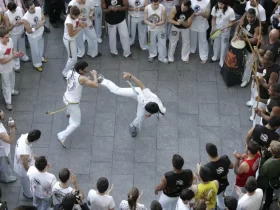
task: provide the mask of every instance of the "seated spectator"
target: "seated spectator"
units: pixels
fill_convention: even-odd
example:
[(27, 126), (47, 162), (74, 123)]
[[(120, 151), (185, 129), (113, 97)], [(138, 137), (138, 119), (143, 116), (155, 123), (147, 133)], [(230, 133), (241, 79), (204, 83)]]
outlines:
[(142, 193), (140, 194), (138, 189), (134, 187), (129, 191), (128, 195), (128, 199), (126, 200), (122, 200), (119, 206), (119, 209), (122, 210), (147, 210), (145, 206), (142, 204), (138, 203), (138, 202), (142, 195)]
[(225, 204), (226, 210), (235, 210), (237, 209), (238, 201), (235, 197), (231, 196), (227, 196), (224, 198), (224, 202)]
[(192, 208), (194, 204), (195, 200), (195, 196), (193, 191), (189, 189), (184, 189), (180, 194), (180, 196), (177, 203), (176, 208), (176, 210), (193, 210), (193, 208)]

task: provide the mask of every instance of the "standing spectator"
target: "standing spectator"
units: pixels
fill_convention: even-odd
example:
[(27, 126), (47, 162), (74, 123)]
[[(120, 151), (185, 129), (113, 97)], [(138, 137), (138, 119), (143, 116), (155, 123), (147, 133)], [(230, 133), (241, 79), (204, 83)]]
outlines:
[(113, 184), (111, 187), (108, 191), (106, 194), (106, 192), (109, 186), (109, 183), (107, 179), (108, 178), (102, 177), (98, 179), (97, 184), (97, 191), (96, 191), (92, 189), (89, 191), (87, 199), (88, 205), (90, 208), (92, 210), (100, 209), (101, 210), (114, 210), (115, 206), (115, 203), (113, 197), (110, 195), (112, 190), (113, 190)]
[(18, 7), (22, 8), (24, 3), (24, 0), (1, 0), (0, 3), (0, 8), (4, 14), (8, 9), (8, 4), (11, 3), (15, 3)]
[(162, 206), (161, 205), (157, 200), (153, 200), (151, 203), (150, 208), (152, 210), (162, 210)]
[(176, 210), (190, 210), (194, 209), (192, 208), (194, 204), (195, 200), (195, 196), (193, 191), (189, 189), (183, 189), (181, 193), (176, 206)]
[[(14, 2), (10, 2), (7, 7), (9, 9), (5, 12), (4, 17), (4, 21), (6, 28), (9, 32), (14, 45), (14, 49), (18, 51), (22, 52), (25, 54), (21, 59), (21, 60), (25, 62), (30, 61), (29, 57), (26, 54), (25, 40), (24, 33), (24, 27), (22, 19), (24, 15), (24, 11), (21, 7), (17, 6)], [(16, 58), (15, 60), (14, 58), (14, 65), (15, 63), (14, 70), (19, 73), (20, 68), (20, 59)]]
[(55, 28), (58, 28), (58, 22), (60, 19), (61, 13), (62, 15), (64, 1), (62, 0), (46, 0), (45, 3), (45, 4), (49, 4), (44, 6), (48, 7), (46, 12), (49, 16), (49, 21), (51, 25)]
[(160, 196), (159, 201), (163, 209), (175, 209), (178, 199), (180, 194), (183, 189), (191, 187), (191, 186), (193, 182), (193, 174), (191, 170), (187, 169), (182, 169), (184, 164), (184, 160), (180, 155), (174, 154), (172, 159), (173, 171), (170, 171), (164, 174), (159, 185), (157, 186), (155, 190), (155, 194), (158, 194), (159, 191), (163, 191)]
[(29, 177), (31, 191), (33, 195), (33, 205), (39, 210), (47, 210), (50, 208), (52, 192), (52, 188), (56, 181), (56, 177), (52, 174), (48, 172), (50, 165), (47, 161), (45, 157), (46, 156), (39, 156), (35, 161), (35, 166), (30, 166), (27, 172), (27, 176)]
[[(168, 18), (170, 14), (172, 9), (173, 9), (173, 7), (179, 4), (181, 4), (181, 0), (160, 0), (160, 2), (166, 9), (166, 18)], [(165, 32), (167, 36), (167, 39), (169, 39), (169, 35), (171, 31), (172, 23), (171, 23), (166, 20), (165, 24), (164, 28), (165, 26)]]
[(235, 210), (237, 209), (238, 201), (235, 197), (231, 196), (225, 196), (224, 201), (226, 209), (227, 210)]
[(27, 172), (29, 168), (29, 167), (34, 166), (37, 156), (33, 154), (32, 144), (38, 140), (40, 139), (41, 133), (39, 130), (33, 130), (26, 134), (22, 134), (20, 138), (18, 139), (15, 150), (14, 163), (14, 171), (20, 176), (21, 184), (21, 185), (23, 189), (23, 195), (28, 198), (32, 199), (32, 195), (30, 189), (30, 182), (28, 177), (27, 176)]
[(0, 70), (2, 81), (2, 85), (3, 93), (6, 105), (6, 107), (10, 112), (12, 109), (12, 96), (16, 96), (19, 95), (19, 91), (14, 89), (15, 87), (15, 73), (13, 69), (14, 65), (14, 59), (19, 57), (22, 56), (20, 52), (16, 52), (14, 49), (13, 42), (11, 38), (9, 36), (9, 32), (5, 29), (0, 29)]
[(262, 201), (263, 195), (263, 193), (261, 189), (257, 188), (257, 180), (253, 177), (251, 176), (247, 179), (245, 187), (247, 191), (248, 192), (244, 195), (242, 195), (242, 193), (241, 189), (237, 189), (240, 197), (241, 196), (243, 196), (239, 199), (238, 203), (237, 210), (256, 210), (260, 209)]
[(10, 150), (10, 145), (14, 144), (15, 136), (15, 123), (13, 120), (9, 120), (9, 125), (8, 123), (9, 129), (9, 135), (7, 132), (2, 122), (3, 122), (5, 118), (4, 116), (5, 116), (4, 112), (0, 109), (0, 121), (1, 119), (0, 126), (0, 144), (1, 148), (0, 149), (0, 164), (1, 168), (0, 173), (0, 181), (6, 183), (8, 183), (13, 182), (17, 180), (17, 177), (13, 174), (11, 157)]
[(30, 2), (27, 2), (26, 6), (28, 10), (25, 14), (23, 18), (24, 25), (30, 46), (31, 51), (31, 55), (34, 68), (38, 71), (41, 72), (43, 71), (42, 63), (46, 63), (48, 61), (43, 57), (44, 47), (44, 40), (43, 33), (44, 29), (43, 27), (45, 23), (45, 18), (41, 8), (39, 7), (35, 7), (34, 3), (32, 1), (28, 1)]
[(126, 200), (122, 200), (119, 206), (119, 209), (122, 210), (147, 210), (147, 208), (142, 204), (138, 203), (142, 195), (142, 193), (140, 194), (138, 189), (134, 187), (129, 191), (128, 195), (128, 199)]
[(266, 12), (262, 5), (259, 4), (259, 0), (248, 0), (246, 4), (245, 11), (247, 11), (251, 8), (252, 8), (256, 11), (256, 15), (263, 25), (265, 25), (266, 21)]
[(215, 145), (211, 143), (207, 143), (206, 145), (206, 149), (209, 159), (210, 157), (210, 162), (205, 165), (205, 166), (209, 168), (211, 172), (211, 179), (213, 180), (217, 180), (219, 183), (219, 189), (217, 199), (217, 206), (221, 209), (225, 209), (225, 206), (223, 196), (226, 189), (226, 188), (229, 184), (227, 177), (229, 170), (229, 169), (233, 169), (233, 165), (231, 161), (227, 155), (226, 155), (219, 157), (218, 154), (216, 145)]

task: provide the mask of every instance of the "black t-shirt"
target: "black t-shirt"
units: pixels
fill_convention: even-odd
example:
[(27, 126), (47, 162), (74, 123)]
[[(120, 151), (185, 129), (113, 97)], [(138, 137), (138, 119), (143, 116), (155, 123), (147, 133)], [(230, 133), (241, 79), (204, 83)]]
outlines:
[(272, 51), (275, 57), (274, 62), (276, 62), (278, 57), (280, 53), (280, 40), (276, 40), (278, 41), (272, 44), (268, 43), (266, 47), (265, 46), (265, 51), (269, 50)]
[(262, 125), (257, 124), (253, 130), (252, 139), (256, 142), (261, 146), (267, 148), (268, 148), (272, 140), (277, 140), (279, 139), (279, 135), (274, 131), (276, 130), (271, 130)]
[[(259, 20), (256, 18), (254, 22), (250, 23), (248, 21), (246, 17), (244, 19), (244, 23), (242, 27), (244, 27), (244, 31), (247, 35), (249, 39), (254, 37), (255, 31), (256, 28), (259, 27)], [(246, 48), (248, 52), (251, 52), (251, 50), (250, 46), (246, 41)], [(251, 43), (252, 47), (256, 46), (256, 44), (252, 44)]]
[(233, 7), (235, 13), (241, 16), (245, 13), (246, 3), (248, 1), (244, 0), (244, 3), (241, 4), (240, 1), (236, 1), (234, 6)]
[[(122, 22), (126, 17), (126, 11), (118, 11), (116, 12), (112, 11), (110, 12), (105, 14), (105, 21), (108, 23), (112, 25), (115, 25)], [(123, 5), (123, 1), (121, 0), (105, 0), (106, 6), (106, 8), (113, 7), (122, 7)]]
[[(277, 74), (278, 75), (279, 75), (279, 71), (278, 66), (277, 64), (274, 64), (268, 67), (264, 67), (260, 69), (261, 70), (259, 71), (263, 73), (263, 77), (267, 84), (268, 83), (269, 83), (270, 76), (273, 72)], [(259, 88), (260, 93), (260, 97), (263, 99), (269, 99), (270, 95), (269, 97), (268, 90), (264, 88), (264, 87), (260, 85)]]
[[(175, 22), (176, 21), (179, 19), (184, 20), (182, 21), (187, 21), (190, 16), (194, 13), (194, 10), (191, 8), (190, 7), (187, 11), (183, 12), (182, 13), (181, 6), (182, 5), (177, 5), (175, 6), (176, 10), (176, 14), (174, 18)], [(181, 25), (177, 26), (179, 25), (174, 25), (175, 27), (180, 28), (185, 28), (185, 27)]]
[[(267, 103), (266, 111), (266, 115), (270, 116), (270, 112), (271, 113), (273, 108), (276, 107), (280, 107), (280, 97), (276, 97), (278, 98), (270, 98)], [(262, 120), (263, 125), (266, 125), (268, 123), (263, 117)]]

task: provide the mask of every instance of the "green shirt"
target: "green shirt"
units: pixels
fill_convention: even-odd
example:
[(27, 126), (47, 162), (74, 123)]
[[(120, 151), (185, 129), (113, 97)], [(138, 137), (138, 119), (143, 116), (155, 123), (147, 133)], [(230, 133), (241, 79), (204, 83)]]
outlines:
[(280, 177), (280, 159), (276, 159), (272, 157), (273, 158), (270, 158), (264, 163), (260, 169), (260, 171), (258, 181), (260, 181), (262, 182), (258, 184), (262, 185), (265, 188), (269, 187), (269, 180), (275, 179)]

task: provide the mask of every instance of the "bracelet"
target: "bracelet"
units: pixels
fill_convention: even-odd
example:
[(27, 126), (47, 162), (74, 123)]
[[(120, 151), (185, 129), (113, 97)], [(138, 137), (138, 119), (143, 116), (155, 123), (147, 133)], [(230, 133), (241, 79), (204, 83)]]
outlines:
[(35, 28), (32, 28), (32, 29), (33, 34), (36, 30)]

